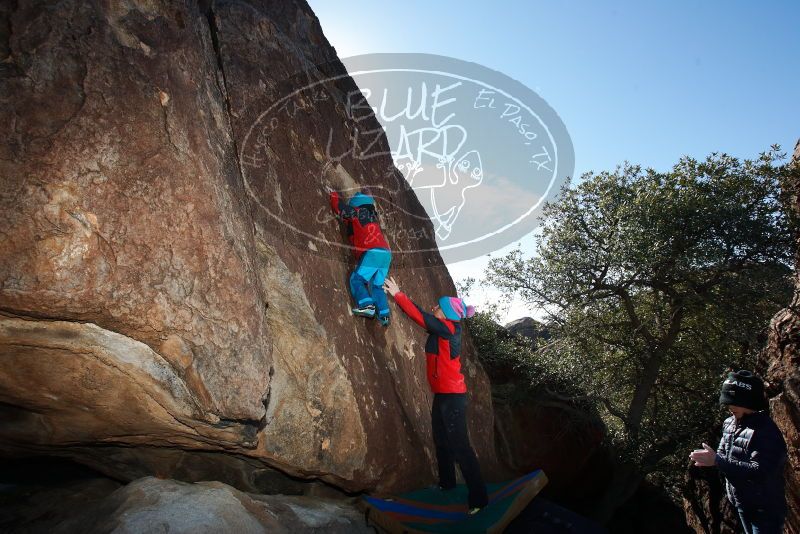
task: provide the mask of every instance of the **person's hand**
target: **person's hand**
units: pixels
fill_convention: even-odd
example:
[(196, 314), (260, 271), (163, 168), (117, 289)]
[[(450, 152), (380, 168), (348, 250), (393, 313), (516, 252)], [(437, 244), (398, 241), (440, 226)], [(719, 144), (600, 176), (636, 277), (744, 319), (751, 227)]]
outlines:
[(703, 449), (697, 449), (690, 453), (689, 458), (693, 461), (695, 466), (706, 467), (710, 467), (716, 465), (716, 451), (706, 444), (702, 443)]
[(393, 298), (400, 290), (398, 285), (392, 277), (386, 277), (383, 287), (385, 291), (387, 291)]

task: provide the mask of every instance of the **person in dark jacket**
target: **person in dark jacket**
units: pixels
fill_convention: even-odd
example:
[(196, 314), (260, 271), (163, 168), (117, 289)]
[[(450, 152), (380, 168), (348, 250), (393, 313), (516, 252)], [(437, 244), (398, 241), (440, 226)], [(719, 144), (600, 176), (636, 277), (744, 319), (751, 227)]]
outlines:
[(742, 370), (729, 373), (723, 384), (719, 402), (727, 407), (732, 415), (724, 422), (722, 439), (716, 451), (703, 442), (703, 449), (693, 451), (690, 456), (697, 466), (708, 467), (716, 465), (725, 478), (728, 499), (736, 507), (746, 534), (763, 534), (782, 533), (786, 512), (784, 477), (784, 467), (787, 456), (787, 447), (779, 429), (766, 411), (763, 382), (750, 371)]
[(456, 487), (455, 465), (458, 464), (468, 488), (468, 506), (470, 515), (475, 513), (488, 504), (488, 495), (480, 470), (479, 463), (469, 440), (466, 420), (467, 398), (467, 388), (461, 369), (461, 320), (474, 315), (474, 308), (466, 305), (462, 299), (451, 297), (441, 297), (431, 313), (426, 312), (403, 293), (393, 278), (387, 278), (384, 286), (404, 313), (429, 333), (425, 346), (427, 378), (434, 396), (431, 415), (439, 478), (439, 487), (445, 491)]
[(356, 267), (350, 277), (350, 292), (357, 306), (352, 309), (354, 315), (370, 318), (377, 316), (381, 325), (388, 326), (390, 321), (390, 309), (382, 286), (390, 268), (391, 254), (388, 244), (381, 230), (373, 197), (361, 192), (356, 192), (347, 203), (339, 192), (334, 191), (330, 193), (331, 210), (346, 226), (348, 239), (356, 257)]

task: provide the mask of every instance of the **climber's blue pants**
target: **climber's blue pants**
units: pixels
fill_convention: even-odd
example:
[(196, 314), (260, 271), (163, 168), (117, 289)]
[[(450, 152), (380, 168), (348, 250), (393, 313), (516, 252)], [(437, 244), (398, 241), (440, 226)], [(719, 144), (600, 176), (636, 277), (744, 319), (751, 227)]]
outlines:
[(350, 289), (357, 306), (362, 307), (372, 304), (376, 306), (378, 316), (388, 316), (391, 312), (382, 286), (387, 276), (391, 262), (391, 251), (381, 248), (374, 248), (364, 252), (359, 261), (354, 272), (350, 275)]

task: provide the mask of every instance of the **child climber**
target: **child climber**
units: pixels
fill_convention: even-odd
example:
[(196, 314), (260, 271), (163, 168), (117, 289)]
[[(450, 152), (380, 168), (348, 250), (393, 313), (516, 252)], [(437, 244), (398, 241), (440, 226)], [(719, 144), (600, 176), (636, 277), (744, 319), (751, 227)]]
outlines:
[(466, 421), (467, 389), (461, 369), (460, 355), (462, 330), (460, 320), (474, 315), (474, 307), (466, 305), (462, 299), (444, 296), (440, 298), (432, 314), (424, 311), (402, 292), (393, 278), (388, 278), (384, 286), (405, 314), (425, 329), (429, 334), (425, 346), (428, 382), (434, 395), (432, 410), (432, 428), (438, 467), (439, 487), (445, 491), (456, 487), (455, 466), (457, 462), (468, 488), (468, 506), (470, 515), (475, 513), (488, 504), (487, 491), (480, 470), (478, 461), (469, 441)]
[(356, 258), (356, 267), (350, 277), (350, 292), (357, 306), (352, 309), (354, 315), (370, 318), (377, 316), (381, 326), (388, 326), (390, 322), (390, 309), (382, 286), (388, 273), (391, 262), (391, 254), (388, 244), (381, 231), (373, 197), (360, 192), (353, 195), (349, 202), (345, 202), (339, 192), (333, 191), (330, 195), (331, 208), (338, 218), (345, 223), (349, 240)]

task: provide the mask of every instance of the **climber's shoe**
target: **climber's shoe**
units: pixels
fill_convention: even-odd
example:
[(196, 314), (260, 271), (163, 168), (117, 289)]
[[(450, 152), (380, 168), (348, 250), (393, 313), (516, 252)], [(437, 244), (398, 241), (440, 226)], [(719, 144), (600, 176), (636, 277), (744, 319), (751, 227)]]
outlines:
[(390, 316), (386, 315), (387, 316), (379, 316), (378, 319), (382, 327), (387, 327), (390, 325), (391, 319), (390, 321)]
[(369, 318), (375, 318), (376, 308), (373, 304), (364, 306), (351, 309), (354, 315)]
[(473, 507), (469, 509), (468, 514), (472, 516), (473, 515), (475, 515), (481, 511), (484, 507)]

